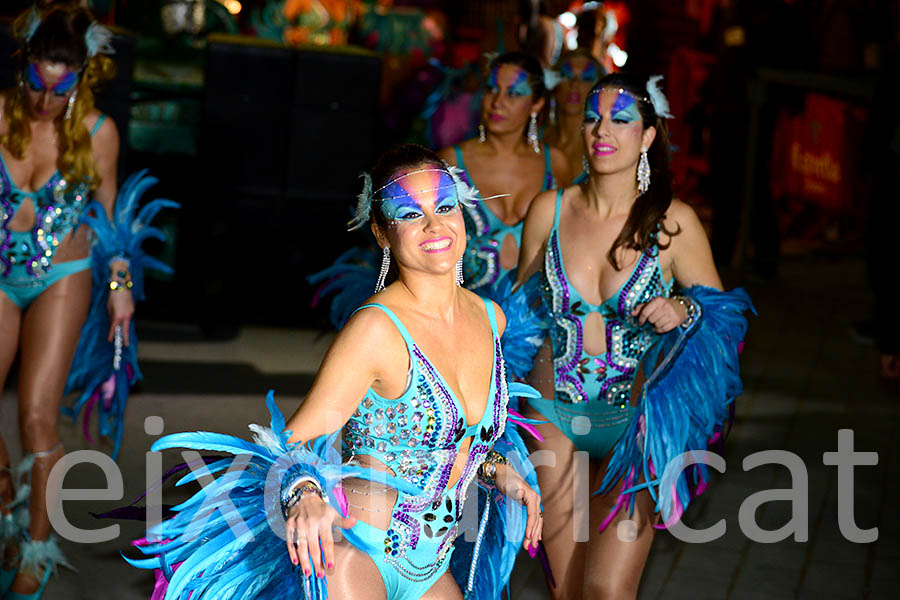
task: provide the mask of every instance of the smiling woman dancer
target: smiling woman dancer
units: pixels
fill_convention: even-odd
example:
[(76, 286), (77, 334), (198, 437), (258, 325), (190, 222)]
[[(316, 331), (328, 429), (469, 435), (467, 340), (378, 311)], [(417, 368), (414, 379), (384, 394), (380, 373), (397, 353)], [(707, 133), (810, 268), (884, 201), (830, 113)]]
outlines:
[[(742, 313), (751, 307), (744, 291), (723, 292), (703, 228), (691, 207), (670, 197), (666, 117), (672, 117), (655, 77), (649, 80), (618, 74), (605, 77), (589, 93), (584, 110), (583, 144), (589, 156), (590, 179), (583, 184), (537, 196), (525, 220), (518, 278), (521, 283), (541, 268), (550, 332), (530, 377), (544, 398), (530, 400), (526, 415), (551, 421), (538, 427), (544, 439), (530, 444), (532, 450), (550, 450), (556, 457), (555, 467), (537, 469), (547, 511), (544, 540), (556, 586), (550, 588), (554, 598), (635, 598), (659, 511), (667, 526), (677, 521), (693, 493), (702, 489), (706, 468), (681, 473), (680, 462), (669, 462), (684, 451), (704, 449), (728, 417), (731, 401), (739, 394), (738, 349), (747, 325)], [(641, 363), (648, 377), (643, 386), (634, 385)], [(676, 283), (681, 295), (672, 295)]]
[[(20, 356), (18, 415), (22, 445), (27, 457), (21, 478), (16, 476), (15, 500), (6, 447), (0, 440), (0, 514), (0, 537), (5, 549), (1, 586), (4, 600), (38, 599), (54, 569), (64, 560), (50, 533), (46, 493), (48, 475), (63, 453), (57, 426), (60, 401), (91, 298), (90, 239), (87, 228), (79, 225), (93, 197), (110, 213), (115, 200), (118, 136), (114, 123), (94, 108), (93, 88), (113, 75), (113, 63), (97, 52), (108, 51), (109, 32), (98, 26), (87, 10), (74, 6), (29, 11), (16, 22), (22, 45), (18, 54), (17, 86), (0, 97), (0, 389), (18, 352)], [(110, 336), (117, 325), (127, 332), (133, 309), (128, 262), (120, 259), (109, 264), (110, 281), (122, 283), (118, 292), (109, 294)]]
[[(177, 434), (158, 441), (152, 449), (183, 447), (223, 450), (252, 455), (251, 464), (237, 476), (223, 474), (153, 533), (164, 541), (142, 547), (143, 552), (160, 556), (134, 563), (145, 568), (164, 568), (184, 560), (169, 581), (165, 598), (321, 598), (326, 589), (330, 598), (373, 599), (462, 598), (458, 581), (480, 598), (496, 598), (507, 581), (517, 546), (535, 547), (541, 536), (540, 498), (500, 452), (524, 447), (507, 425), (508, 393), (535, 395), (526, 385), (508, 384), (499, 339), (505, 324), (503, 315), (494, 304), (459, 286), (457, 267), (466, 245), (461, 203), (474, 194), (432, 151), (409, 144), (384, 154), (361, 195), (354, 226), (370, 225), (385, 258), (378, 291), (347, 323), (329, 350), (307, 398), (286, 424), (272, 403), (273, 429), (254, 427), (256, 445), (218, 434)], [(475, 477), (512, 500), (505, 509), (486, 510), (472, 560), (461, 561), (465, 573), (448, 573), (468, 488)], [(192, 535), (189, 524), (203, 511), (203, 497), (221, 497), (240, 489), (238, 508), (212, 517), (214, 521)], [(228, 526), (236, 519), (246, 521), (253, 535), (235, 541)], [(344, 463), (331, 446), (341, 432)], [(391, 264), (396, 269), (397, 281), (383, 288)], [(334, 541), (332, 528), (344, 527), (343, 541)], [(288, 546), (269, 526), (284, 530)], [(281, 506), (266, 503), (268, 497), (280, 498)]]
[(465, 285), (475, 291), (490, 286), (516, 266), (523, 219), (533, 198), (540, 192), (571, 183), (571, 176), (565, 157), (559, 150), (539, 142), (538, 117), (544, 107), (546, 92), (543, 70), (536, 58), (517, 52), (510, 52), (496, 58), (490, 63), (488, 79), (482, 101), (482, 121), (479, 138), (474, 138), (438, 152), (443, 159), (463, 170), (462, 179), (478, 189), (484, 199), (464, 208), (468, 241), (464, 261)]

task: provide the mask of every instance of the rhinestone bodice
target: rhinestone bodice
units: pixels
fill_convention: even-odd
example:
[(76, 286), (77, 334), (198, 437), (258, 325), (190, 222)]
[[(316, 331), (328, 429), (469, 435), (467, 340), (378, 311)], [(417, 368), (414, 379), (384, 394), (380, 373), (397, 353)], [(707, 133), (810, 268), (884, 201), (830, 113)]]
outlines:
[[(474, 425), (468, 427), (462, 406), (449, 386), (411, 338), (399, 320), (395, 320), (406, 341), (411, 361), (409, 385), (403, 395), (395, 400), (385, 399), (370, 389), (344, 428), (344, 453), (373, 456), (391, 469), (395, 475), (422, 490), (418, 495), (400, 494), (392, 513), (391, 522), (385, 538), (385, 560), (410, 579), (421, 580), (434, 573), (455, 540), (465, 494), (479, 467), (504, 431), (507, 417), (508, 391), (506, 373), (492, 306), (488, 305), (494, 344), (494, 363), (488, 401), (482, 418)], [(406, 548), (416, 549), (423, 538), (427, 543), (435, 545), (436, 560), (430, 565), (413, 565), (406, 557)], [(448, 489), (451, 472), (464, 440), (471, 435), (472, 439), (459, 481)], [(393, 313), (380, 305), (365, 305), (380, 307), (394, 319)]]
[[(483, 201), (471, 206), (464, 206), (463, 214), (466, 230), (467, 244), (463, 259), (464, 276), (467, 288), (475, 290), (484, 286), (491, 286), (507, 272), (500, 266), (500, 251), (503, 243), (508, 235), (512, 235), (516, 242), (517, 246), (521, 245), (523, 221), (512, 225), (505, 224)], [(549, 146), (544, 145), (546, 161), (545, 172), (541, 192), (551, 189), (556, 185), (550, 164)], [(471, 187), (475, 187), (465, 166), (461, 150), (458, 146), (453, 146), (456, 152), (457, 166), (462, 170), (461, 179)]]
[[(0, 154), (0, 276), (11, 282), (26, 282), (40, 279), (50, 272), (52, 259), (60, 243), (78, 224), (89, 200), (89, 188), (86, 184), (71, 185), (57, 172), (36, 192), (27, 192), (19, 189), (12, 180), (4, 160)], [(23, 202), (28, 199), (33, 200), (35, 212), (35, 223), (30, 231), (10, 231), (9, 225)]]
[[(559, 213), (561, 193), (557, 200), (557, 212), (547, 245), (542, 274), (542, 287), (545, 301), (550, 310), (550, 336), (552, 344), (555, 380), (555, 396), (557, 400), (572, 404), (601, 402), (626, 416), (632, 385), (643, 356), (658, 339), (651, 325), (639, 326), (631, 314), (636, 305), (647, 302), (657, 296), (669, 297), (672, 283), (665, 281), (659, 264), (658, 247), (654, 245), (642, 254), (625, 284), (612, 296), (598, 306), (585, 302), (574, 287), (569, 284), (564, 267), (559, 238)], [(605, 321), (606, 352), (593, 356), (584, 350), (584, 323), (588, 314), (598, 311)]]

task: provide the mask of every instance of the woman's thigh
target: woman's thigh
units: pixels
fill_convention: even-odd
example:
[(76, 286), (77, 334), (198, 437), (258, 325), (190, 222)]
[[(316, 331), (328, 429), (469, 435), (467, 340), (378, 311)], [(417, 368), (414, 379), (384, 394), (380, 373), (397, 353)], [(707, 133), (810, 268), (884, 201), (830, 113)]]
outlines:
[[(592, 468), (587, 453), (578, 452), (570, 440), (552, 423), (536, 425), (545, 441), (528, 439), (526, 443), (532, 453), (530, 457), (535, 464), (542, 500), (544, 520), (542, 538), (555, 584), (549, 587), (553, 598), (578, 598), (584, 571), (586, 544), (589, 538), (589, 509), (592, 474)], [(524, 416), (541, 420), (540, 414), (528, 408)]]

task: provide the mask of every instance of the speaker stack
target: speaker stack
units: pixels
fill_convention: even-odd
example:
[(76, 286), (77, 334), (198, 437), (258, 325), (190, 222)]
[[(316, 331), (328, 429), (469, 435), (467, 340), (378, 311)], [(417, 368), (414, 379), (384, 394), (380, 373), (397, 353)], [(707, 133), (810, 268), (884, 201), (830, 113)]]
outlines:
[(192, 228), (181, 233), (195, 240), (191, 245), (191, 280), (201, 284), (204, 319), (223, 324), (252, 322), (294, 326), (318, 323), (308, 308), (312, 293), (304, 277), (328, 265), (341, 251), (360, 238), (346, 234), (346, 223), (360, 186), (359, 173), (370, 168), (374, 157), (380, 63), (378, 55), (355, 49), (293, 49), (259, 40), (230, 36), (210, 36), (207, 47), (204, 110), (200, 139), (201, 194), (190, 208)]

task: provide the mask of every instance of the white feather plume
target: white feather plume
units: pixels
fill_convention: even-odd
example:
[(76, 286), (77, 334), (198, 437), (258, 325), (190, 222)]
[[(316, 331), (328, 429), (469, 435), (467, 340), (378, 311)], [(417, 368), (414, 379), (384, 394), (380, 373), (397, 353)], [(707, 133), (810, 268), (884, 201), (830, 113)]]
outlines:
[(545, 88), (549, 91), (551, 91), (561, 82), (562, 78), (558, 71), (548, 68), (543, 69), (543, 76)]
[(372, 181), (371, 177), (368, 173), (364, 172), (359, 175), (363, 178), (363, 189), (357, 197), (357, 203), (355, 216), (348, 224), (348, 230), (351, 231), (361, 228), (369, 219), (371, 210), (372, 198)]
[(39, 12), (35, 5), (28, 14), (25, 21), (23, 33), (26, 42), (32, 38), (37, 29), (41, 25), (41, 20)]
[(479, 191), (473, 186), (468, 185), (460, 176), (465, 172), (457, 166), (451, 166), (447, 165), (447, 170), (454, 182), (459, 202), (465, 206), (472, 207), (479, 201)]
[(99, 53), (109, 54), (113, 54), (114, 50), (111, 43), (113, 36), (112, 32), (107, 28), (94, 21), (89, 26), (85, 34), (85, 41), (87, 48), (89, 57), (95, 56)]
[(659, 117), (670, 118), (675, 118), (670, 112), (670, 107), (668, 101), (658, 84), (663, 79), (663, 75), (653, 75), (648, 79), (647, 86), (648, 93), (655, 111)]

